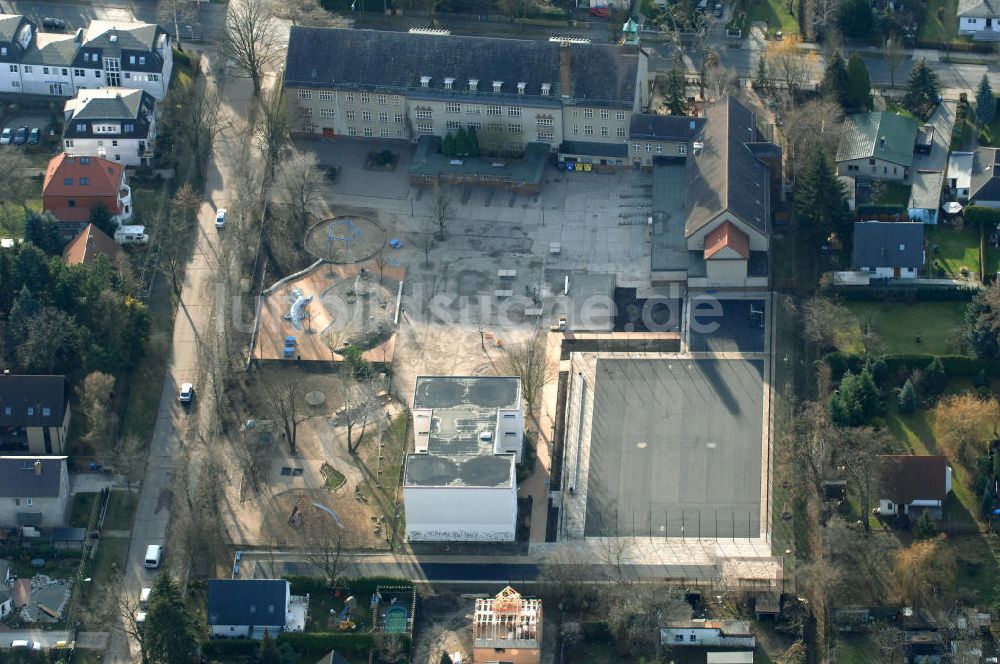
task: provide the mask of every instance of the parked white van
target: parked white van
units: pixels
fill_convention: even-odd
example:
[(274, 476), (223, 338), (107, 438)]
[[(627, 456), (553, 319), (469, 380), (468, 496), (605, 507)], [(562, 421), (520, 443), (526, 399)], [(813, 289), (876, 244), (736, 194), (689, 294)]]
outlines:
[(145, 567), (149, 569), (155, 569), (159, 567), (161, 561), (163, 549), (162, 545), (149, 545), (146, 550), (144, 561)]
[(149, 239), (144, 225), (124, 225), (119, 227), (115, 230), (114, 239), (119, 245), (134, 244), (144, 244), (148, 243)]

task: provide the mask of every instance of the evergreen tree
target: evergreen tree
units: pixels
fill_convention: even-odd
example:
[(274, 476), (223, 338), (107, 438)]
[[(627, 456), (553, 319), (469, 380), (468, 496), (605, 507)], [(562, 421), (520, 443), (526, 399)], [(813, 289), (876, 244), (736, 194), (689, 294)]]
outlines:
[(937, 74), (927, 65), (926, 59), (922, 58), (912, 70), (908, 80), (908, 91), (904, 98), (904, 106), (916, 115), (925, 119), (931, 114), (939, 96), (939, 86)]
[(875, 21), (873, 12), (868, 0), (845, 0), (841, 3), (838, 15), (838, 24), (842, 34), (846, 37), (856, 39), (867, 39), (874, 33)]
[(836, 102), (844, 109), (848, 109), (850, 103), (848, 71), (844, 61), (839, 52), (836, 52), (827, 65), (821, 85), (821, 89), (824, 96)]
[(836, 233), (843, 242), (849, 238), (852, 227), (846, 192), (825, 152), (819, 149), (808, 156), (808, 161), (798, 179), (795, 199), (797, 216), (802, 226), (816, 244), (822, 243), (832, 233)]
[(455, 154), (461, 156), (465, 156), (469, 155), (469, 143), (468, 136), (465, 129), (461, 127), (459, 127), (455, 134), (454, 145)]
[(452, 156), (456, 154), (455, 139), (451, 132), (448, 132), (442, 140), (441, 147), (441, 153), (447, 156)]
[(111, 214), (103, 204), (97, 204), (91, 209), (89, 221), (95, 226), (107, 234), (113, 237), (118, 224), (113, 220)]
[(765, 56), (761, 55), (758, 61), (757, 71), (754, 81), (754, 87), (760, 92), (765, 92), (769, 86), (769, 79), (767, 73)]
[(198, 647), (197, 635), (194, 619), (185, 604), (178, 585), (169, 574), (163, 573), (154, 581), (146, 620), (144, 642), (151, 664), (190, 664), (195, 661)]
[(917, 409), (917, 398), (916, 391), (911, 380), (907, 379), (900, 391), (898, 397), (898, 409), (901, 414), (912, 414)]
[(939, 357), (935, 357), (928, 366), (925, 371), (924, 389), (930, 399), (936, 399), (944, 391), (947, 381), (947, 375)]
[(984, 74), (979, 85), (976, 95), (976, 118), (980, 125), (984, 125), (992, 123), (996, 117), (997, 113), (997, 102), (986, 74)]
[(857, 375), (849, 371), (844, 375), (839, 388), (830, 398), (828, 405), (828, 411), (832, 422), (840, 426), (860, 426), (867, 423), (879, 411), (880, 407), (878, 392), (870, 372), (867, 368)]
[(271, 636), (269, 632), (265, 630), (256, 658), (257, 664), (282, 664), (282, 659), (274, 640)]
[(481, 150), (477, 133), (474, 128), (469, 128), (466, 134), (468, 151), (468, 155), (472, 157), (479, 157), (481, 153)]
[(929, 510), (923, 510), (915, 525), (914, 536), (916, 540), (927, 540), (936, 537), (938, 533), (938, 529), (930, 515)]
[(61, 255), (64, 248), (64, 244), (61, 237), (59, 222), (49, 213), (39, 213), (30, 209), (25, 215), (24, 222), (24, 239), (36, 245), (46, 253), (50, 255)]
[(673, 69), (668, 74), (664, 99), (665, 104), (672, 115), (684, 115), (686, 110), (685, 84), (682, 73), (678, 69)]
[(871, 83), (869, 73), (863, 60), (859, 54), (853, 53), (848, 60), (846, 72), (847, 76), (847, 94), (848, 104), (845, 108), (851, 111), (868, 111), (872, 108), (871, 89)]
[(1000, 285), (995, 283), (987, 288), (983, 289), (975, 296), (967, 309), (965, 319), (967, 327), (966, 337), (976, 357), (983, 359), (997, 357), (1000, 352), (1000, 340), (997, 335), (1000, 330)]

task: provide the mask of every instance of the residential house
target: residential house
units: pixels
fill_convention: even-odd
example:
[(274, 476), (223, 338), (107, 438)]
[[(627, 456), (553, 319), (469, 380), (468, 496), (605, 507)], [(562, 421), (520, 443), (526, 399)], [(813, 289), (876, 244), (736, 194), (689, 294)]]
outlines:
[(649, 104), (646, 55), (636, 47), (561, 41), (534, 41), (459, 35), (349, 30), (291, 26), (284, 77), (285, 92), (302, 111), (292, 130), (297, 134), (326, 139), (345, 137), (415, 141), (422, 135), (445, 136), (462, 128), (476, 131), (480, 144), (510, 155), (520, 155), (531, 142), (544, 144), (566, 161), (581, 161), (601, 165), (626, 165), (630, 117)]
[(156, 134), (155, 98), (145, 90), (132, 90), (121, 88), (101, 88), (79, 91), (74, 99), (68, 100), (64, 105), (65, 126), (63, 140), (65, 153), (75, 156), (91, 156), (100, 157), (129, 166), (147, 165), (153, 157), (153, 146)]
[(750, 628), (750, 623), (746, 621), (719, 621), (703, 619), (671, 623), (660, 629), (661, 644), (668, 647), (738, 647), (755, 648), (755, 637)]
[(682, 116), (645, 114), (636, 114), (631, 117), (629, 132), (629, 162), (635, 167), (651, 168), (655, 158), (667, 156), (686, 156), (694, 141), (701, 136), (706, 119)]
[(511, 664), (539, 664), (542, 639), (542, 601), (538, 599), (527, 599), (508, 585), (493, 598), (476, 599), (472, 625), (473, 637), (473, 662), (503, 662)]
[(941, 518), (943, 505), (948, 493), (952, 491), (952, 470), (944, 456), (912, 455), (881, 455), (877, 457), (879, 464), (879, 510), (882, 515), (897, 516), (908, 516), (914, 520), (920, 510), (926, 510), (935, 518)]
[(21, 91), (21, 81), (20, 62), (23, 55), (30, 47), (33, 41), (36, 28), (34, 23), (22, 15), (0, 14), (0, 93), (17, 93)]
[(0, 527), (31, 526), (57, 527), (63, 524), (69, 493), (68, 471), (65, 456), (0, 456)]
[(969, 198), (972, 181), (972, 174), (974, 154), (970, 152), (952, 152), (949, 157), (947, 176), (947, 184), (949, 189), (959, 202), (965, 203)]
[(869, 277), (879, 279), (912, 279), (917, 277), (919, 270), (923, 268), (925, 263), (924, 238), (924, 226), (920, 223), (867, 221), (854, 223), (852, 269), (868, 273)]
[(305, 619), (305, 598), (291, 595), (290, 584), (287, 580), (264, 579), (215, 579), (208, 581), (207, 596), (207, 621), (213, 638), (246, 638), (261, 639), (266, 631), (273, 637), (285, 631), (302, 631)]
[(691, 288), (766, 288), (768, 281), (767, 266), (772, 196), (776, 196), (780, 185), (782, 153), (780, 147), (764, 141), (758, 130), (755, 112), (733, 98), (727, 98), (706, 108), (703, 140), (693, 142), (690, 152), (654, 160), (652, 180), (652, 221), (651, 276), (654, 286), (675, 283)]
[(969, 196), (969, 202), (973, 205), (995, 208), (1000, 208), (1000, 149), (980, 147), (974, 151)]
[(1000, 32), (1000, 0), (959, 0), (957, 9), (959, 34), (970, 35), (977, 39), (996, 39), (1000, 37), (996, 33)]
[(845, 130), (839, 144), (836, 159), (838, 175), (852, 176), (857, 180), (879, 180), (906, 183), (910, 182), (914, 151), (919, 126), (913, 118), (884, 111), (849, 115), (845, 122)]
[(87, 156), (72, 156), (61, 152), (49, 161), (43, 185), (42, 196), (43, 210), (51, 213), (60, 221), (69, 223), (82, 230), (90, 219), (93, 208), (103, 206), (117, 223), (122, 224), (129, 220), (133, 213), (130, 187), (126, 183), (125, 170), (123, 165), (99, 157)]
[(112, 264), (116, 264), (123, 251), (118, 244), (105, 233), (91, 223), (86, 226), (65, 248), (63, 254), (64, 260), (67, 265), (77, 265), (92, 262), (99, 256), (103, 255), (107, 257)]
[(80, 90), (98, 87), (120, 87), (144, 90), (158, 100), (165, 98), (172, 70), (173, 55), (169, 35), (156, 25), (136, 22), (92, 21), (87, 28), (68, 34), (40, 32), (33, 22), (20, 15), (0, 14), (0, 91), (59, 97), (73, 96)]
[(416, 381), (412, 412), (414, 424), (414, 453), (407, 455), (403, 480), (403, 494), (407, 517), (406, 534), (409, 541), (514, 541), (516, 533), (517, 493), (515, 466), (521, 455), (524, 428), (520, 381), (517, 377), (480, 377), (420, 376)]
[(60, 455), (67, 453), (66, 442), (70, 420), (69, 387), (64, 375), (19, 375), (6, 373), (0, 374), (0, 451), (10, 454)]

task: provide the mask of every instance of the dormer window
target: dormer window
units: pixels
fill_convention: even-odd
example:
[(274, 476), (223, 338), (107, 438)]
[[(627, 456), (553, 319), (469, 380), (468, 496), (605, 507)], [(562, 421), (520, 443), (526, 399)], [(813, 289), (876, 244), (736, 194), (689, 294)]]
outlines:
[(478, 79), (469, 79), (469, 91), (475, 92), (477, 91), (478, 83)]
[(421, 76), (420, 79), (421, 87), (424, 88), (428, 88), (431, 80), (431, 77), (427, 76)]
[(493, 81), (493, 92), (496, 93), (500, 93), (501, 91), (503, 81)]
[(444, 81), (444, 86), (446, 90), (452, 90), (453, 88), (454, 78), (445, 78)]
[(551, 83), (541, 83), (541, 96), (549, 96), (551, 89)]
[(517, 85), (518, 94), (525, 94), (526, 84), (526, 82), (519, 82)]

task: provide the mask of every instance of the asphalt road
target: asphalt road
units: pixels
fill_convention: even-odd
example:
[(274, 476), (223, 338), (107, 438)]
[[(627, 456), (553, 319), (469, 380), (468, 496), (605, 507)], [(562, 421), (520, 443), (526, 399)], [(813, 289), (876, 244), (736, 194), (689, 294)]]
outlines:
[(19, 640), (28, 640), (40, 643), (43, 648), (50, 648), (55, 646), (58, 641), (67, 641), (71, 639), (70, 633), (66, 631), (19, 630), (14, 631), (7, 631), (0, 633), (0, 648), (5, 649), (9, 649), (12, 641)]

